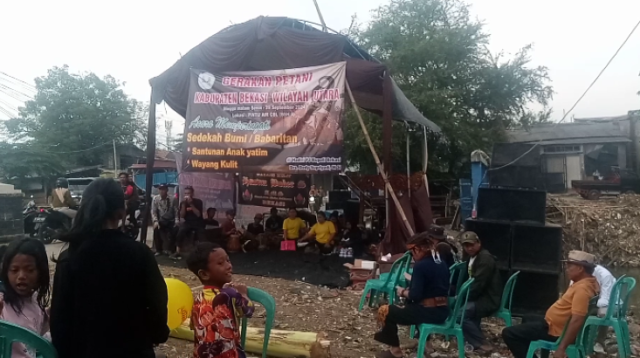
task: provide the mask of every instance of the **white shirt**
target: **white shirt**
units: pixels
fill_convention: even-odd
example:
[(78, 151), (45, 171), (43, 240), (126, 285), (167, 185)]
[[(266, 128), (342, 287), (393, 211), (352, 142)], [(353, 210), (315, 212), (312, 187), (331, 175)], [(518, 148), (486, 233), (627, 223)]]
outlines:
[[(597, 265), (594, 270), (594, 274), (593, 275), (596, 279), (600, 287), (599, 300), (598, 298), (597, 306), (598, 308), (609, 307), (609, 301), (612, 289), (617, 279), (607, 269), (600, 265)], [(573, 281), (569, 284), (572, 285)]]

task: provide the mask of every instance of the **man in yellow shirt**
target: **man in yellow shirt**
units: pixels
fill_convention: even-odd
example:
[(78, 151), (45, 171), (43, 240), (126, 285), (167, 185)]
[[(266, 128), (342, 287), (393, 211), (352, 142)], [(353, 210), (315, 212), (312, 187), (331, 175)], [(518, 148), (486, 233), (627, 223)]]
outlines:
[(296, 240), (300, 238), (301, 232), (306, 226), (304, 222), (301, 218), (297, 217), (297, 212), (296, 208), (290, 208), (288, 214), (288, 218), (285, 219), (283, 223), (283, 234), (284, 240)]
[(585, 321), (588, 314), (590, 300), (599, 292), (599, 286), (593, 274), (595, 267), (595, 256), (582, 251), (570, 251), (566, 265), (566, 271), (568, 278), (574, 282), (567, 290), (562, 297), (555, 302), (547, 311), (544, 319), (536, 320), (519, 325), (505, 328), (502, 332), (503, 339), (515, 358), (526, 358), (529, 345), (532, 341), (540, 340), (555, 341), (561, 335), (565, 325), (569, 322), (565, 334), (553, 356), (557, 358), (564, 358), (566, 348), (574, 342)]
[(332, 253), (334, 245), (334, 238), (336, 234), (336, 230), (334, 224), (330, 221), (326, 221), (326, 214), (323, 212), (317, 212), (317, 219), (318, 221), (300, 241), (308, 241), (312, 240), (321, 253), (327, 255)]

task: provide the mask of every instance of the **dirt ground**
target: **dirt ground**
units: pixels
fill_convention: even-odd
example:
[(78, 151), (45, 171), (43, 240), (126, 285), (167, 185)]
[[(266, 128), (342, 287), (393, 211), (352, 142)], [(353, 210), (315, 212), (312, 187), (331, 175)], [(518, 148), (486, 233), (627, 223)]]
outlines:
[[(263, 277), (235, 275), (234, 280), (265, 290), (275, 297), (277, 310), (274, 329), (314, 332), (324, 332), (331, 343), (331, 357), (347, 357), (351, 358), (372, 357), (384, 347), (371, 339), (377, 328), (374, 311), (366, 307), (361, 313), (357, 311), (361, 292), (357, 291), (328, 289), (299, 282)], [(167, 354), (169, 358), (192, 358), (193, 346), (192, 342), (170, 338), (168, 342), (160, 347), (159, 351)], [(179, 279), (193, 287), (200, 285), (192, 273), (185, 269), (161, 266), (162, 275)], [(486, 321), (485, 330), (499, 347), (498, 337), (503, 325), (495, 320)], [(457, 352), (452, 345), (450, 350), (441, 344), (444, 342), (437, 341), (435, 346), (438, 350), (432, 357), (457, 356)], [(400, 329), (404, 347), (414, 348), (417, 343), (408, 339), (408, 329)], [(259, 327), (264, 326), (264, 319), (250, 319), (249, 325)], [(504, 346), (496, 351), (500, 357), (508, 355)], [(263, 317), (259, 308), (256, 312), (257, 317)]]

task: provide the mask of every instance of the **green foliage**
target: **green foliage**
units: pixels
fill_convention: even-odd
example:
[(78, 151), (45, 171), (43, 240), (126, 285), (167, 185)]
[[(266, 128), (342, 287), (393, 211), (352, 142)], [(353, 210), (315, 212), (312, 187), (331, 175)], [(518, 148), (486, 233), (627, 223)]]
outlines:
[(0, 142), (0, 181), (9, 181), (15, 177), (20, 178), (32, 176), (55, 177), (61, 173), (60, 166), (57, 164), (60, 159), (57, 155), (42, 151), (41, 148), (35, 148), (26, 144), (12, 144)]
[[(531, 45), (525, 46), (509, 59), (501, 53), (493, 54), (488, 50), (489, 36), (483, 29), (483, 24), (470, 18), (468, 5), (460, 0), (392, 0), (389, 4), (375, 9), (372, 21), (365, 26), (359, 26), (354, 32), (356, 42), (389, 67), (391, 74), (410, 100), (424, 115), (442, 128), (444, 137), (431, 137), (429, 142), (430, 168), (456, 175), (465, 169), (470, 153), (476, 149), (490, 151), (493, 144), (505, 139), (505, 130), (548, 120), (550, 111), (546, 108), (553, 94), (547, 68), (530, 66)], [(373, 162), (371, 155), (362, 149), (365, 142), (361, 134), (350, 132), (356, 130), (352, 118), (347, 116), (345, 140), (349, 145), (347, 159), (350, 164), (360, 163), (361, 167), (370, 168)], [(393, 160), (395, 165), (405, 162), (406, 144), (404, 131), (404, 123), (394, 123)], [(410, 136), (411, 156), (421, 157), (422, 133), (418, 131)], [(368, 122), (373, 141), (381, 148), (381, 118)], [(533, 103), (541, 104), (545, 109), (539, 113), (533, 113), (526, 108)], [(420, 168), (417, 157), (411, 164), (413, 170)]]
[(102, 164), (105, 155), (112, 152), (111, 142), (145, 145), (144, 135), (146, 131), (146, 115), (149, 106), (128, 97), (121, 88), (123, 84), (110, 76), (100, 78), (93, 73), (79, 75), (70, 73), (68, 66), (50, 68), (47, 75), (35, 80), (37, 92), (33, 100), (27, 102), (19, 111), (19, 117), (5, 121), (4, 125), (6, 132), (13, 141), (29, 144), (29, 149), (42, 155), (57, 154), (61, 161), (56, 162), (61, 169), (81, 166)]

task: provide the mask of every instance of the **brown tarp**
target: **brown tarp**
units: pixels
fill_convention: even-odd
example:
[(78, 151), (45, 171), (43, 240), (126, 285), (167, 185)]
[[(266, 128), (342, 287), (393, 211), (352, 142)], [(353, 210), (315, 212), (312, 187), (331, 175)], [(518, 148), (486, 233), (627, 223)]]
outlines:
[[(153, 101), (158, 104), (163, 101), (185, 118), (189, 91), (189, 68), (206, 70), (215, 73), (230, 71), (249, 71), (272, 70), (312, 66), (347, 60), (347, 80), (353, 91), (357, 104), (364, 109), (378, 114), (382, 114), (383, 98), (383, 80), (386, 67), (378, 62), (343, 35), (322, 32), (299, 21), (282, 17), (259, 17), (244, 23), (231, 26), (210, 37), (192, 49), (172, 66), (160, 75), (150, 80)], [(440, 131), (438, 126), (424, 117), (409, 101), (393, 82), (393, 119), (411, 122), (426, 126), (436, 133)]]

